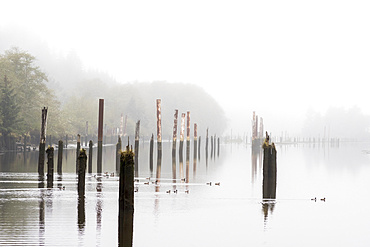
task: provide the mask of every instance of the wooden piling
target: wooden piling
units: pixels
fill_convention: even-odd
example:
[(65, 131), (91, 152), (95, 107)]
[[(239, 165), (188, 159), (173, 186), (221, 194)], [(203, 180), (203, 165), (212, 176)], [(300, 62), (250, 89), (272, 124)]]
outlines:
[(217, 141), (218, 148), (217, 149), (217, 156), (219, 156), (220, 150), (220, 138), (218, 138)]
[(47, 111), (48, 109), (44, 107), (42, 110), (41, 125), (40, 140), (39, 149), (39, 153), (38, 172), (41, 177), (45, 176), (44, 175), (44, 171), (45, 155), (45, 151), (46, 135), (47, 117)]
[(65, 140), (65, 148), (69, 147), (68, 146), (68, 135), (66, 135)]
[(182, 113), (181, 117), (181, 121), (180, 138), (179, 155), (179, 160), (180, 174), (180, 178), (182, 179), (184, 178), (183, 167), (183, 148), (184, 139), (185, 123), (185, 113)]
[(186, 180), (187, 184), (189, 182), (190, 164), (190, 111), (187, 111), (186, 124), (187, 131), (186, 144)]
[(79, 133), (77, 136), (77, 141), (76, 156), (76, 174), (78, 173), (79, 169), (78, 167), (79, 161), (78, 162), (81, 146), (81, 137)]
[(176, 159), (176, 152), (177, 136), (177, 129), (178, 115), (178, 111), (179, 110), (175, 109), (174, 118), (173, 134), (172, 151), (172, 157), (175, 157)]
[(92, 171), (92, 164), (93, 148), (93, 143), (91, 139), (89, 142), (89, 150), (88, 165), (88, 173), (90, 173), (91, 175)]
[(121, 147), (122, 145), (121, 136), (118, 136), (118, 141), (116, 145), (116, 171), (118, 174), (120, 167), (120, 161)]
[(46, 149), (47, 157), (47, 188), (52, 188), (53, 186), (53, 182), (54, 164), (54, 148), (50, 146), (49, 146), (47, 150)]
[(194, 123), (194, 140), (193, 157), (193, 176), (195, 176), (197, 163), (197, 125), (198, 124)]
[(133, 221), (134, 203), (134, 158), (135, 154), (129, 148), (127, 145), (125, 152), (121, 152), (120, 161), (120, 168), (119, 191), (119, 198), (118, 229), (118, 238), (119, 246), (132, 246)]
[(161, 114), (161, 99), (157, 99), (156, 101), (157, 115), (157, 172), (156, 177), (160, 179), (161, 171), (162, 151), (162, 137)]
[(135, 177), (138, 177), (139, 163), (138, 164), (139, 148), (139, 142), (140, 126), (140, 120), (136, 122), (135, 137), (135, 144), (134, 148), (135, 152), (135, 167), (134, 165), (135, 171)]
[(206, 134), (206, 142), (205, 146), (206, 158), (206, 167), (208, 167), (208, 129), (207, 127)]
[(274, 144), (273, 142), (270, 146), (269, 141), (269, 137), (267, 133), (266, 131), (266, 138), (263, 144), (263, 153), (264, 151), (263, 158), (263, 198), (266, 199), (276, 199), (276, 179), (277, 175), (276, 154), (276, 149)]
[(63, 151), (63, 141), (61, 140), (59, 140), (58, 145), (58, 155), (57, 168), (57, 172), (60, 176), (62, 173), (62, 167)]
[(79, 197), (83, 197), (85, 194), (85, 180), (86, 168), (87, 158), (86, 151), (85, 149), (81, 149), (79, 153), (78, 162), (78, 191)]
[(153, 159), (154, 143), (154, 135), (152, 134), (150, 141), (150, 146), (149, 157), (149, 161), (150, 173), (152, 177), (153, 175)]
[(201, 145), (201, 136), (198, 137), (198, 143), (199, 141), (198, 146), (198, 160), (200, 160), (200, 155), (201, 151), (200, 153)]
[(103, 139), (103, 124), (104, 106), (104, 99), (99, 99), (99, 110), (98, 129), (98, 145), (97, 164), (97, 173), (100, 174), (102, 173), (102, 157)]

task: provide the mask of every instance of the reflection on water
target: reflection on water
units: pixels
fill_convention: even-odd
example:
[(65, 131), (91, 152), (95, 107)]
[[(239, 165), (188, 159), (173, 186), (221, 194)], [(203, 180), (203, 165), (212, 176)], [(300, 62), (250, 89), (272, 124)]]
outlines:
[[(207, 160), (204, 145), (200, 148), (202, 155), (190, 148), (189, 160), (186, 153), (186, 172), (180, 172), (181, 157), (172, 157), (172, 143), (162, 142), (162, 155), (157, 152), (157, 166), (150, 167), (149, 145), (140, 144), (139, 170), (140, 178), (134, 185), (140, 189), (135, 195), (135, 215), (127, 215), (127, 228), (133, 229), (133, 234), (127, 231), (128, 242), (135, 246), (309, 246), (368, 246), (370, 239), (368, 233), (370, 218), (366, 208), (357, 206), (370, 203), (370, 199), (363, 196), (369, 193), (370, 158), (366, 151), (370, 144), (344, 144), (339, 146), (317, 145), (278, 146), (277, 197), (272, 200), (263, 200), (262, 150), (252, 151), (250, 146), (240, 145), (222, 145), (219, 156), (214, 137), (213, 158)], [(56, 175), (53, 188), (46, 189), (44, 176), (39, 177), (37, 171), (37, 152), (3, 154), (0, 158), (0, 245), (43, 246), (118, 246), (118, 177), (87, 174), (85, 197), (79, 198), (77, 191), (77, 179), (75, 171), (75, 150), (65, 148), (63, 156), (63, 175)], [(116, 148), (105, 146), (103, 172), (114, 172), (116, 168)], [(321, 198), (326, 197), (326, 201), (310, 201), (314, 197)], [(157, 185), (154, 180), (161, 180)], [(205, 184), (212, 181), (212, 186)]]

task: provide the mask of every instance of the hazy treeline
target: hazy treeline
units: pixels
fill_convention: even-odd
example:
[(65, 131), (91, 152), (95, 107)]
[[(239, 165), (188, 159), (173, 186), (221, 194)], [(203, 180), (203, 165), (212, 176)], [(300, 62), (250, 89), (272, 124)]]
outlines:
[(323, 114), (316, 112), (312, 110), (307, 111), (306, 120), (303, 127), (302, 131), (302, 135), (306, 137), (321, 138), (332, 138), (351, 139), (364, 140), (370, 138), (369, 132), (370, 124), (370, 116), (366, 115), (362, 113), (360, 108), (356, 107), (349, 108), (347, 109), (339, 107), (331, 107)]
[[(64, 58), (53, 59), (40, 62), (31, 54), (18, 48), (10, 48), (0, 55), (0, 110), (1, 148), (12, 148), (11, 140), (19, 140), (26, 135), (33, 144), (38, 143), (40, 131), (41, 108), (45, 106), (49, 108), (47, 134), (57, 138), (62, 138), (67, 135), (85, 134), (86, 120), (89, 124), (89, 135), (95, 135), (97, 131), (98, 99), (105, 98), (105, 120), (107, 135), (115, 134), (120, 124), (121, 113), (127, 118), (127, 134), (132, 135), (134, 131), (135, 122), (141, 119), (141, 135), (148, 136), (156, 132), (156, 114), (155, 99), (162, 98), (162, 114), (163, 138), (172, 135), (173, 116), (174, 110), (178, 109), (180, 114), (187, 111), (191, 111), (191, 123), (197, 122), (200, 136), (209, 126), (211, 134), (222, 134), (226, 126), (226, 120), (223, 110), (214, 99), (198, 86), (188, 84), (159, 82), (145, 83), (140, 82), (120, 84), (104, 73), (93, 71), (88, 72), (83, 69), (77, 56), (68, 56)], [(38, 66), (38, 64), (49, 64), (44, 67)]]

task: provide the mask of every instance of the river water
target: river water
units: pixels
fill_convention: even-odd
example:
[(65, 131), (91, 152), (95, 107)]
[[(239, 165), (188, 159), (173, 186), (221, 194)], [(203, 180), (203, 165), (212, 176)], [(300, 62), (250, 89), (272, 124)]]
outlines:
[[(262, 198), (262, 157), (260, 152), (252, 154), (251, 146), (243, 144), (221, 144), (220, 152), (206, 158), (203, 143), (201, 155), (194, 160), (192, 146), (187, 166), (185, 151), (183, 166), (178, 159), (173, 172), (171, 153), (171, 143), (163, 143), (163, 150), (160, 174), (156, 171), (156, 159), (152, 172), (149, 165), (149, 143), (140, 143), (138, 177), (133, 224), (133, 246), (329, 246), (370, 246), (370, 216), (369, 212), (370, 172), (370, 143), (341, 143), (335, 146), (319, 144), (277, 145), (277, 177), (276, 200), (265, 202)], [(118, 246), (118, 177), (115, 173), (115, 146), (107, 146), (103, 152), (103, 171), (109, 174), (98, 179), (96, 175), (96, 148), (93, 159), (93, 174), (87, 174), (85, 202), (78, 204), (77, 183), (75, 168), (75, 149), (64, 150), (62, 175), (54, 174), (54, 184), (52, 189), (40, 188), (37, 171), (38, 151), (22, 153), (7, 153), (0, 155), (0, 246)], [(157, 175), (161, 177), (159, 185), (152, 183)], [(189, 180), (182, 181), (183, 176)]]

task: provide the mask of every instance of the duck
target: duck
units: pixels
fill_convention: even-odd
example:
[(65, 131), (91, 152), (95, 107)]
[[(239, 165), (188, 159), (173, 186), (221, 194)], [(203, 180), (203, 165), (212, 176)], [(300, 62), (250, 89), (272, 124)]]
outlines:
[(146, 177), (147, 180), (150, 180), (150, 177)]
[(185, 193), (189, 194), (189, 190), (185, 190)]
[(166, 193), (170, 193), (171, 191), (172, 190), (167, 190)]
[(185, 178), (181, 178), (181, 181), (185, 181), (186, 179)]
[(317, 198), (315, 197), (316, 198), (312, 198), (311, 201), (315, 201), (316, 203)]
[(325, 197), (321, 199), (320, 200), (325, 202), (326, 198)]
[(206, 183), (206, 184), (211, 186), (212, 184), (212, 182), (210, 182)]
[(176, 193), (177, 195), (177, 189), (172, 192), (175, 193)]
[(220, 186), (220, 182), (216, 183), (215, 184), (215, 185)]
[(149, 185), (149, 182), (144, 182), (144, 184)]

